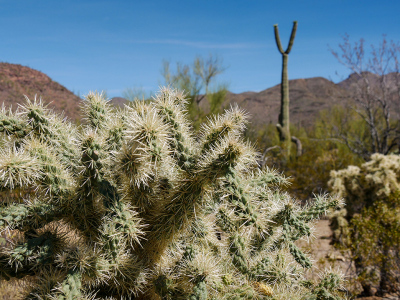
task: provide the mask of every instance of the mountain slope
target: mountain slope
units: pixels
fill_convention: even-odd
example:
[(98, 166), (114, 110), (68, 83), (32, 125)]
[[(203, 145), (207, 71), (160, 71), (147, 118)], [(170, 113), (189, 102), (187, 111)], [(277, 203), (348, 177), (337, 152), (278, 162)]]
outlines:
[[(319, 110), (328, 109), (335, 104), (343, 104), (350, 95), (347, 90), (332, 82), (322, 77), (313, 78), (290, 80), (289, 85), (290, 109), (290, 120), (292, 124), (307, 126), (311, 125), (318, 114)], [(236, 103), (250, 114), (250, 120), (253, 125), (258, 126), (271, 123), (277, 124), (280, 110), (280, 84), (257, 93), (255, 92), (247, 92), (239, 94), (228, 93), (227, 100), (224, 104), (226, 106), (232, 103)]]
[(31, 68), (15, 64), (5, 63), (0, 63), (0, 104), (2, 101), (7, 108), (11, 106), (15, 109), (18, 103), (24, 103), (25, 100), (24, 95), (33, 100), (37, 94), (37, 98), (41, 97), (45, 103), (49, 103), (49, 107), (60, 113), (64, 111), (66, 116), (74, 120), (79, 118), (79, 104), (80, 98), (58, 83), (52, 80), (45, 74)]
[[(65, 115), (74, 120), (79, 119), (79, 107), (80, 99), (64, 87), (51, 79), (43, 73), (21, 65), (6, 63), (0, 63), (0, 103), (3, 102), (8, 108), (11, 104), (14, 109), (18, 103), (23, 103), (25, 94), (32, 100), (36, 95), (42, 99), (57, 112), (65, 111)], [(320, 110), (327, 109), (336, 104), (343, 105), (351, 96), (359, 79), (353, 74), (338, 84), (321, 77), (290, 80), (289, 85), (290, 109), (290, 122), (294, 125), (308, 126), (312, 124)], [(259, 127), (265, 124), (277, 124), (280, 108), (280, 84), (259, 92), (247, 92), (236, 94), (228, 92), (223, 106), (227, 108), (231, 104), (236, 103), (248, 112), (250, 119), (250, 126)], [(109, 102), (117, 106), (121, 106), (129, 101), (120, 97), (115, 97)], [(379, 82), (380, 76), (371, 74), (369, 79), (375, 84)], [(395, 75), (389, 75), (389, 82), (394, 82)], [(398, 86), (393, 84), (393, 91)], [(201, 104), (206, 106), (206, 100)]]

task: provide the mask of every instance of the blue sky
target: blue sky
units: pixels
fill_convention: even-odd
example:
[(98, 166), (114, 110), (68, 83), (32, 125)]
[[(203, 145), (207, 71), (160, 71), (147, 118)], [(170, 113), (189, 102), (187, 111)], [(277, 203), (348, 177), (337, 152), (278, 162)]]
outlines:
[(400, 1), (374, 0), (303, 0), (246, 0), (178, 1), (174, 0), (142, 1), (46, 0), (0, 0), (0, 61), (24, 65), (43, 72), (72, 91), (83, 95), (92, 90), (106, 90), (109, 97), (120, 96), (125, 88), (141, 87), (148, 91), (156, 91), (159, 85), (163, 83), (161, 73), (162, 61), (191, 63), (197, 54), (206, 57), (211, 54), (220, 56), (227, 69), (217, 80), (228, 85), (230, 91), (237, 93), (248, 91), (260, 91), (280, 83), (281, 57), (275, 45), (273, 25), (278, 23), (282, 44), (286, 48), (294, 19), (298, 21), (297, 35), (289, 59), (289, 79), (323, 76), (336, 82), (347, 77), (350, 73), (330, 54), (329, 47), (337, 49), (343, 35), (348, 33), (352, 42), (364, 38), (367, 44), (378, 44), (382, 39), (382, 34), (387, 34), (387, 39), (400, 40)]

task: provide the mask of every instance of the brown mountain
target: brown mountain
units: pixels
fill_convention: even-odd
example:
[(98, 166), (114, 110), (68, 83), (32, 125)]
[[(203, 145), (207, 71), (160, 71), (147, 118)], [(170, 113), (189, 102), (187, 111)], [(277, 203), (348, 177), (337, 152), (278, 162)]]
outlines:
[[(4, 102), (7, 107), (11, 105), (15, 108), (18, 103), (23, 103), (25, 94), (32, 100), (36, 95), (41, 97), (49, 106), (58, 112), (65, 111), (66, 116), (74, 120), (79, 118), (79, 106), (80, 98), (75, 95), (63, 86), (52, 80), (43, 73), (24, 66), (7, 63), (0, 63), (0, 103)], [(351, 75), (345, 80), (337, 84), (322, 77), (289, 80), (290, 104), (290, 118), (292, 124), (311, 125), (321, 109), (328, 109), (335, 104), (343, 105), (351, 95), (351, 91), (359, 80), (356, 75)], [(228, 92), (224, 106), (228, 108), (231, 103), (236, 103), (249, 113), (251, 126), (260, 126), (264, 124), (277, 124), (280, 107), (280, 84), (259, 92), (247, 92), (236, 94)], [(122, 106), (129, 101), (120, 97), (115, 97), (110, 102), (117, 106)], [(379, 76), (370, 73), (369, 77), (371, 82), (379, 82)], [(396, 74), (389, 78), (398, 78)]]
[(121, 108), (123, 108), (125, 104), (127, 105), (130, 101), (124, 98), (120, 97), (115, 97), (110, 100), (110, 103), (116, 107)]
[(37, 98), (41, 97), (44, 102), (49, 104), (49, 107), (60, 113), (64, 111), (66, 116), (74, 120), (79, 118), (79, 106), (80, 98), (58, 83), (52, 80), (46, 75), (36, 70), (21, 65), (6, 63), (0, 63), (0, 106), (2, 101), (6, 107), (12, 106), (14, 110), (17, 106), (17, 104), (25, 103), (25, 95), (32, 100), (33, 100), (37, 94)]
[[(343, 104), (350, 95), (350, 93), (339, 85), (321, 77), (290, 80), (289, 85), (290, 109), (290, 121), (294, 124), (300, 124), (304, 126), (308, 126), (312, 124), (319, 111), (324, 109), (328, 109), (335, 104)], [(227, 106), (231, 103), (236, 103), (250, 114), (250, 122), (255, 126), (272, 123), (277, 124), (280, 110), (280, 84), (259, 92), (247, 92), (239, 94), (228, 93), (227, 100), (223, 105)]]

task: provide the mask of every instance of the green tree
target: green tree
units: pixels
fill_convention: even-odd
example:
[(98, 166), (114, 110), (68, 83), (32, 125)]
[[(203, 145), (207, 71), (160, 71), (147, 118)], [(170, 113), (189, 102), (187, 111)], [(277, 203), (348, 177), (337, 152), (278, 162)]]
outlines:
[[(162, 75), (166, 85), (185, 91), (188, 102), (188, 112), (190, 117), (194, 122), (195, 129), (198, 129), (200, 124), (205, 120), (208, 115), (220, 113), (223, 109), (222, 105), (226, 97), (227, 90), (227, 86), (223, 84), (215, 84), (215, 78), (226, 69), (222, 64), (222, 59), (217, 56), (210, 55), (206, 60), (200, 56), (196, 57), (191, 65), (185, 64), (178, 62), (175, 70), (171, 70), (171, 64), (167, 61), (163, 61)], [(206, 108), (200, 105), (203, 99), (207, 100), (208, 107)]]

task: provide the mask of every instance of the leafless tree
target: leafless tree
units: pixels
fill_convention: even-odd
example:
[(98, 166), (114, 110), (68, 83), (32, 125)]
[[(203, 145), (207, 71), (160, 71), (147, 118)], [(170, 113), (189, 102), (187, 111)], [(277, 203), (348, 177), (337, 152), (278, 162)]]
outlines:
[(351, 70), (350, 80), (345, 81), (347, 86), (342, 86), (346, 89), (350, 91), (351, 95), (349, 102), (349, 106), (364, 123), (366, 127), (365, 135), (361, 136), (353, 132), (344, 132), (340, 129), (340, 125), (335, 127), (336, 137), (346, 144), (350, 150), (368, 160), (371, 154), (376, 153), (387, 154), (399, 149), (400, 141), (399, 113), (400, 111), (400, 87), (399, 60), (400, 44), (392, 41), (388, 41), (384, 35), (382, 41), (378, 46), (371, 45), (370, 52), (366, 53), (365, 42), (363, 39), (353, 44), (349, 41), (349, 35), (343, 36), (343, 43), (339, 45), (340, 51), (331, 50), (332, 54), (337, 58), (339, 62)]

